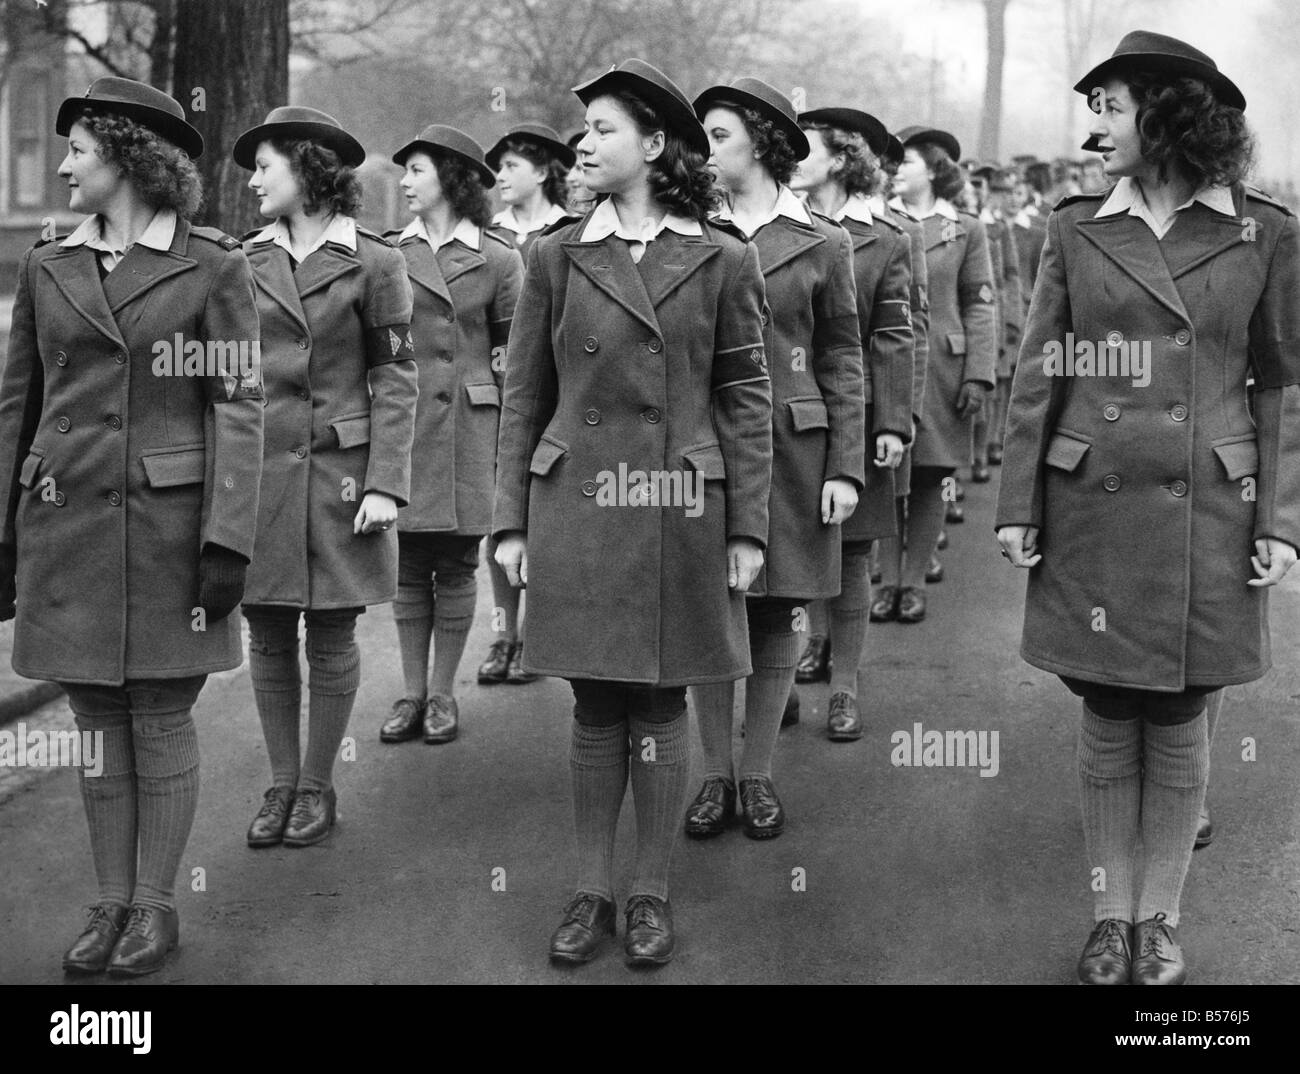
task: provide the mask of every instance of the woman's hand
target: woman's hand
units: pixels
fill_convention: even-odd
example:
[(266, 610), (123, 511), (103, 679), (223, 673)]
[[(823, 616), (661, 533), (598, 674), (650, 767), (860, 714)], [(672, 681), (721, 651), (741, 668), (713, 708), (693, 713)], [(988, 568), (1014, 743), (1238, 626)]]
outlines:
[(501, 537), (497, 544), (495, 559), (499, 567), (504, 571), (511, 586), (517, 588), (526, 588), (527, 576), (527, 564), (526, 535), (520, 532), (512, 532)]
[(1042, 557), (1037, 551), (1038, 527), (1030, 526), (1013, 525), (998, 528), (996, 532), (998, 541), (1001, 546), (1003, 556), (1007, 558), (1013, 567), (1032, 568), (1041, 561)]
[(824, 482), (821, 499), (822, 524), (839, 525), (853, 514), (858, 502), (858, 494), (853, 484), (845, 479), (832, 479)]
[(1256, 555), (1251, 557), (1251, 562), (1258, 578), (1248, 580), (1247, 584), (1254, 587), (1265, 587), (1275, 585), (1280, 582), (1297, 559), (1297, 549), (1287, 542), (1274, 538), (1255, 539)]
[(874, 462), (874, 466), (892, 469), (896, 469), (899, 465), (903, 456), (904, 448), (901, 438), (894, 433), (882, 433), (877, 436)]
[(757, 543), (747, 538), (732, 538), (727, 541), (728, 586), (739, 592), (746, 592), (754, 580), (762, 566), (764, 558), (763, 550)]
[(967, 419), (975, 417), (982, 407), (988, 389), (983, 383), (974, 381), (965, 381), (962, 385), (956, 403), (956, 409), (960, 418)]
[(354, 534), (366, 534), (389, 529), (397, 517), (397, 506), (393, 498), (385, 494), (377, 492), (367, 492), (364, 497), (361, 505), (354, 519)]

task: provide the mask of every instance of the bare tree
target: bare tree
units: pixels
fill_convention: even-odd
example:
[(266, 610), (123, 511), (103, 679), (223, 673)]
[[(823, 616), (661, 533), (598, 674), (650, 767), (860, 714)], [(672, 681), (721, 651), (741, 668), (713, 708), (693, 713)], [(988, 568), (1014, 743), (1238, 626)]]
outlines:
[(985, 86), (978, 144), (978, 153), (981, 159), (991, 161), (999, 159), (1003, 103), (1003, 79), (1006, 50), (1006, 10), (1011, 0), (984, 0), (987, 49)]

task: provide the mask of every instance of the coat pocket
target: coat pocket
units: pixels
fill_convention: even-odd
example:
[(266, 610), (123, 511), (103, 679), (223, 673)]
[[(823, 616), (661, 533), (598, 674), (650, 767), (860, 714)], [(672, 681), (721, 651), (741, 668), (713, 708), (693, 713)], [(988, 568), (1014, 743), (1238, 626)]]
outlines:
[(533, 454), (530, 465), (530, 472), (535, 475), (544, 476), (548, 474), (558, 460), (569, 452), (566, 444), (544, 433)]
[(800, 432), (820, 428), (825, 429), (829, 427), (827, 408), (823, 399), (819, 396), (799, 398), (788, 400), (786, 404), (790, 411), (792, 423), (795, 430)]
[(149, 484), (153, 489), (203, 483), (205, 476), (206, 450), (202, 445), (173, 449), (158, 449), (142, 455), (142, 461)]
[(471, 405), (476, 406), (485, 405), (500, 406), (500, 391), (495, 383), (479, 383), (477, 384), (466, 384), (465, 389)]
[(718, 442), (709, 442), (682, 449), (683, 460), (687, 463), (706, 480), (713, 479), (721, 480), (726, 478), (725, 460)]
[(334, 430), (338, 439), (338, 445), (342, 450), (365, 444), (370, 442), (371, 425), (370, 414), (366, 412), (361, 414), (346, 415), (327, 422)]
[(952, 354), (956, 356), (964, 356), (967, 352), (965, 333), (958, 333), (948, 333), (946, 338)]
[(22, 487), (30, 489), (35, 486), (38, 473), (41, 465), (44, 461), (44, 453), (34, 448), (29, 448), (29, 453), (23, 463), (19, 475), (19, 483)]
[(1069, 434), (1054, 432), (1050, 441), (1044, 460), (1047, 465), (1071, 472), (1076, 469), (1092, 445)]
[(1242, 438), (1213, 443), (1212, 447), (1223, 466), (1228, 480), (1235, 481), (1245, 476), (1257, 474), (1259, 470), (1259, 465), (1257, 441), (1253, 435), (1247, 435)]

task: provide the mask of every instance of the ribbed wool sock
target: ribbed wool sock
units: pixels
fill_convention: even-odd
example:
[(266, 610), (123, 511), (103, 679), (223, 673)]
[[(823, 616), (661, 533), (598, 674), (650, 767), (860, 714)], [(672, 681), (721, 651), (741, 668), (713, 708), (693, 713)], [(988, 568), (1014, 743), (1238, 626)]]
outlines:
[(309, 719), (308, 742), (299, 779), (299, 787), (325, 790), (332, 786), (333, 767), (346, 732), (360, 680), (360, 653), (354, 638), (354, 623), (346, 626), (308, 627), (306, 645), (309, 668)]
[(1137, 920), (1146, 920), (1163, 911), (1170, 926), (1178, 925), (1181, 893), (1190, 862), (1209, 773), (1209, 752), (1206, 717), (1204, 711), (1193, 720), (1173, 725), (1163, 726), (1143, 721), (1144, 769), (1142, 785), (1142, 824), (1145, 869)]
[(902, 585), (921, 589), (925, 587), (924, 575), (931, 557), (935, 553), (939, 533), (943, 527), (946, 505), (942, 497), (942, 484), (914, 485), (909, 501), (906, 558), (902, 574)]
[(631, 741), (631, 780), (636, 814), (637, 836), (635, 870), (629, 895), (648, 894), (667, 900), (671, 853), (680, 827), (689, 777), (689, 720), (684, 710), (680, 717), (665, 723), (653, 723), (635, 718), (629, 719), (629, 734)]
[(136, 717), (133, 726), (137, 776), (139, 866), (133, 902), (168, 909), (175, 909), (174, 892), (176, 877), (191, 831), (197, 807), (200, 784), (200, 764), (197, 732), (189, 709), (179, 712)]
[(291, 645), (277, 636), (280, 631), (271, 631), (268, 635), (272, 639), (270, 652), (262, 652), (256, 642), (250, 648), (250, 676), (271, 767), (273, 786), (293, 789), (298, 783), (301, 751), (300, 742), (301, 683), (296, 632)]
[(577, 855), (577, 882), (574, 890), (591, 892), (609, 899), (613, 899), (612, 874), (615, 839), (618, 820), (628, 781), (628, 728), (625, 722), (604, 726), (584, 725), (575, 719), (572, 731), (570, 756)]
[(75, 713), (75, 724), (79, 731), (99, 735), (97, 747), (102, 768), (98, 776), (88, 775), (84, 766), (78, 769), (79, 783), (87, 820), (92, 854), (98, 885), (98, 902), (130, 905), (136, 881), (137, 851), (137, 793), (133, 741), (130, 716), (84, 716)]
[(426, 696), (429, 667), (430, 645), (434, 627), (434, 590), (430, 581), (417, 585), (404, 585), (399, 582), (397, 597), (393, 605), (393, 614), (398, 637), (405, 697), (422, 701)]
[(750, 637), (753, 672), (746, 682), (745, 694), (746, 698), (745, 736), (738, 776), (742, 779), (758, 776), (771, 776), (772, 759), (782, 715), (794, 682), (795, 668), (801, 648), (802, 636), (795, 632), (766, 633), (751, 629)]
[(830, 694), (847, 693), (856, 698), (858, 694), (858, 670), (863, 658), (868, 627), (871, 592), (869, 577), (869, 553), (845, 553), (842, 560), (841, 593), (828, 601), (831, 635), (834, 639), (834, 659), (831, 673)]
[(1206, 717), (1207, 721), (1207, 738), (1211, 747), (1214, 740), (1215, 732), (1224, 701), (1224, 689), (1219, 689), (1207, 695)]
[(429, 684), (429, 693), (454, 696), (456, 675), (473, 621), (477, 595), (477, 583), (474, 575), (468, 575), (465, 584), (456, 587), (438, 584), (434, 612), (434, 661), (433, 674)]
[(732, 740), (736, 682), (695, 684), (687, 689), (696, 715), (702, 748), (704, 771), (704, 777), (720, 777), (734, 780)]
[(1140, 753), (1142, 744), (1140, 720), (1106, 720), (1095, 713), (1084, 703), (1076, 757), (1080, 782), (1080, 797), (1090, 884), (1094, 894), (1094, 921), (1114, 918), (1132, 923), (1135, 861), (1141, 803)]

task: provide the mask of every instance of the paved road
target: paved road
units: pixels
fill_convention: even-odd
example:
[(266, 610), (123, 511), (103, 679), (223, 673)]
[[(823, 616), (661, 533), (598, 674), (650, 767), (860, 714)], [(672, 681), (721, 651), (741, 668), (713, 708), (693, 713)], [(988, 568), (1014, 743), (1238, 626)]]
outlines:
[[(562, 680), (482, 690), (470, 678), (486, 642), (490, 592), (485, 580), (459, 693), (464, 733), (451, 746), (380, 745), (376, 729), (400, 686), (390, 610), (374, 609), (360, 620), (364, 678), (353, 722), (357, 759), (339, 764), (341, 823), (329, 842), (306, 850), (250, 851), (243, 833), (270, 781), (246, 669), (212, 677), (196, 709), (204, 760), (201, 808), (182, 872), (203, 869), (206, 890), (180, 892), (183, 950), (157, 980), (171, 982), (978, 982), (1069, 983), (1091, 916), (1072, 756), (1078, 704), (1055, 679), (1025, 665), (1016, 655), (1023, 581), (996, 556), (990, 530), (995, 486), (969, 486), (966, 525), (952, 528), (947, 581), (931, 589), (931, 617), (920, 626), (873, 625), (869, 637), (868, 734), (856, 744), (830, 744), (822, 734), (826, 686), (805, 689), (805, 722), (781, 736), (775, 776), (791, 818), (786, 835), (769, 843), (747, 841), (738, 830), (710, 843), (680, 842), (671, 881), (681, 949), (673, 964), (649, 976), (628, 971), (617, 948), (578, 971), (550, 968), (545, 944), (569, 889), (570, 816), (567, 755), (571, 700)], [(1244, 983), (1300, 981), (1298, 802), (1295, 760), (1300, 743), (1299, 576), (1275, 594), (1275, 671), (1258, 683), (1230, 690), (1213, 755), (1212, 795), (1219, 835), (1212, 847), (1196, 854), (1184, 901), (1183, 938), (1194, 982)], [(0, 982), (58, 983), (60, 956), (93, 893), (93, 877), (75, 774), (68, 770), (0, 770)], [(891, 734), (922, 728), (999, 731), (999, 774), (982, 778), (976, 768), (892, 767)], [(620, 833), (619, 894), (625, 894), (633, 830), (629, 800)], [(54, 703), (27, 722), (70, 727), (66, 706)], [(1240, 760), (1245, 735), (1259, 743), (1256, 762)], [(806, 891), (792, 890), (795, 869), (805, 870)], [(496, 869), (504, 870), (505, 891), (492, 890)]]

